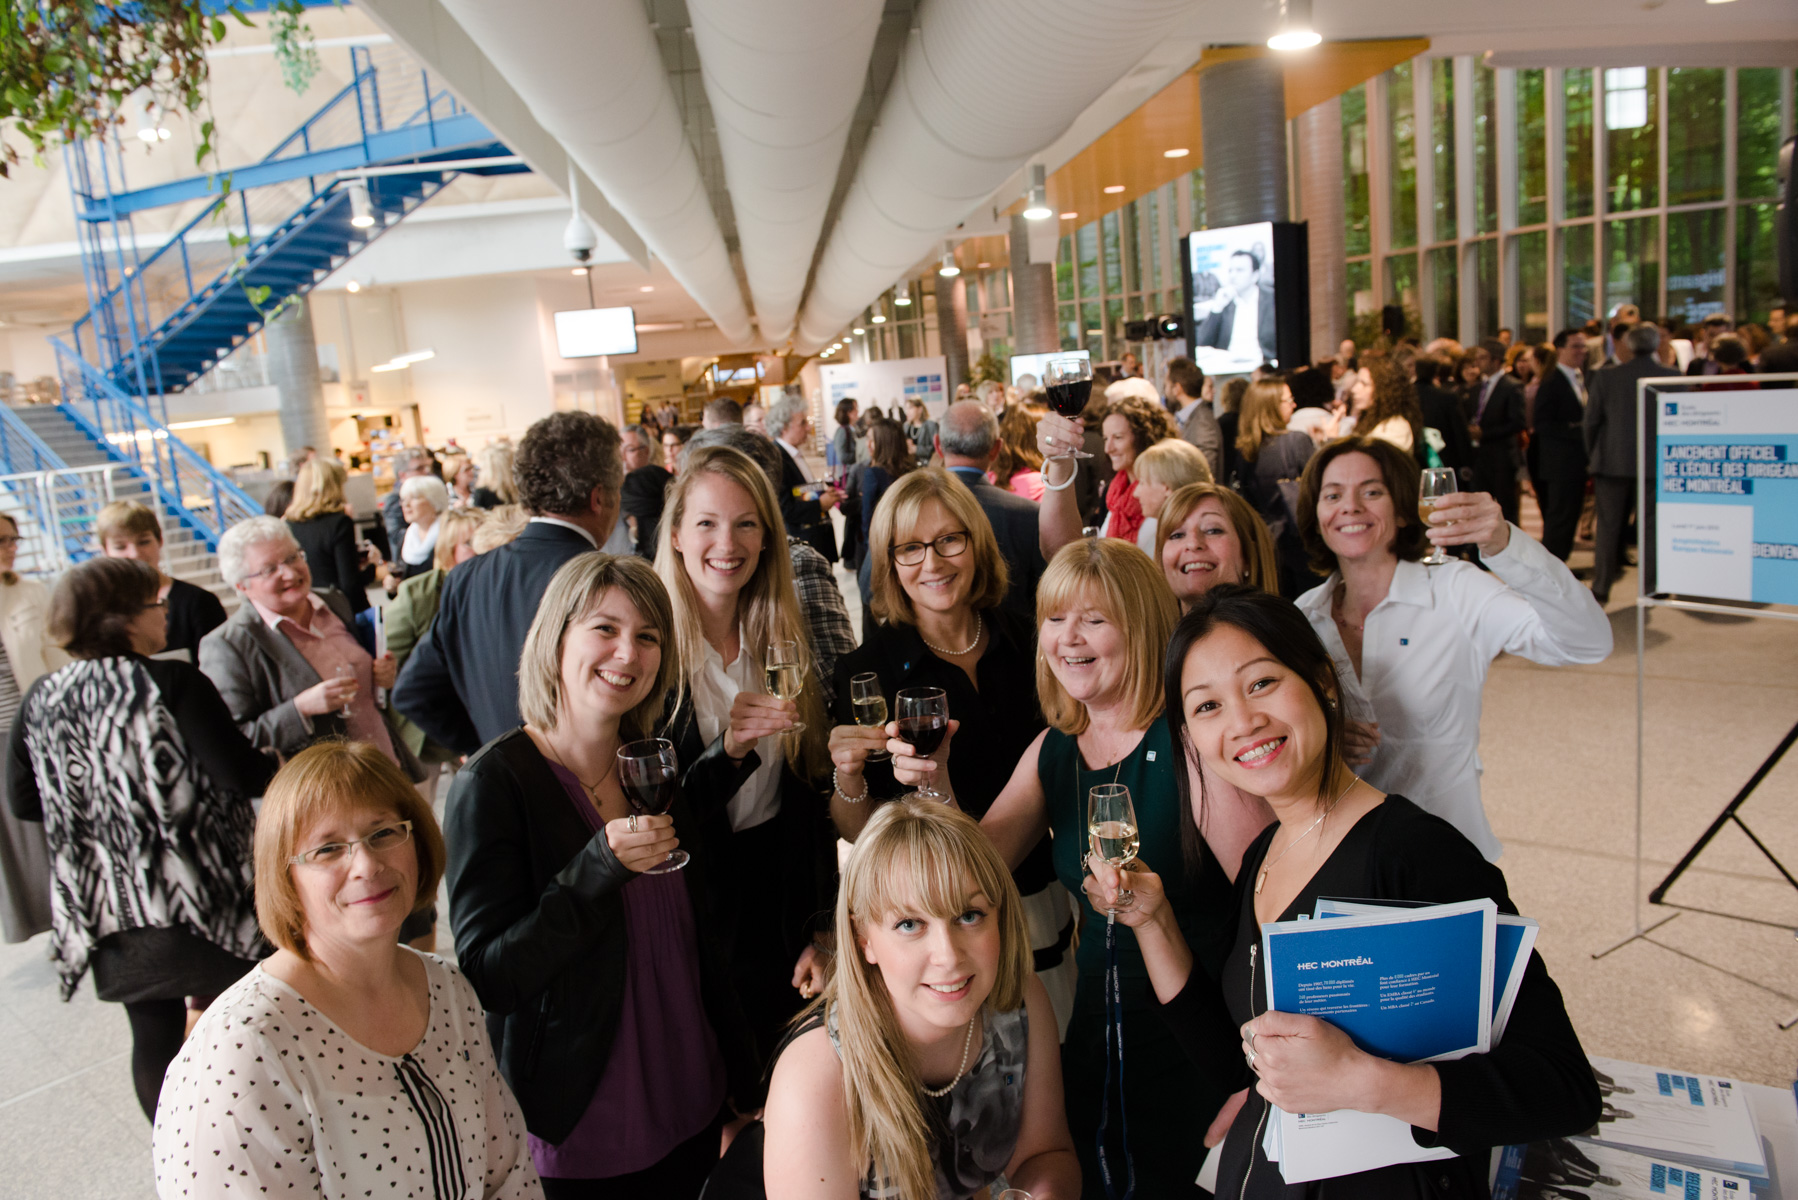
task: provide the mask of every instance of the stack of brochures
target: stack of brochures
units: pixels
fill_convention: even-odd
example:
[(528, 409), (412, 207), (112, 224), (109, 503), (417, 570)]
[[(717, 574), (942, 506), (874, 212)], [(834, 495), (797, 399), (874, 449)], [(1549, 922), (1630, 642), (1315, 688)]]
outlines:
[[(1489, 1051), (1502, 1037), (1535, 942), (1537, 923), (1498, 912), (1490, 899), (1440, 905), (1403, 906), (1390, 903), (1319, 898), (1312, 919), (1262, 924), (1262, 945), (1270, 1009), (1316, 1016), (1342, 1029), (1363, 1051), (1404, 1063), (1448, 1060)], [(1263, 1140), (1264, 1151), (1290, 1185), (1398, 1164), (1455, 1157), (1449, 1149), (1418, 1146), (1409, 1124), (1392, 1117), (1344, 1110), (1326, 1113), (1288, 1113), (1275, 1108)]]
[(1569, 1197), (1587, 1197), (1591, 1200), (1749, 1200), (1752, 1182), (1746, 1178), (1697, 1167), (1656, 1156), (1633, 1153), (1598, 1143), (1565, 1139), (1554, 1139), (1526, 1146), (1504, 1147), (1492, 1189), (1493, 1200), (1565, 1200)]

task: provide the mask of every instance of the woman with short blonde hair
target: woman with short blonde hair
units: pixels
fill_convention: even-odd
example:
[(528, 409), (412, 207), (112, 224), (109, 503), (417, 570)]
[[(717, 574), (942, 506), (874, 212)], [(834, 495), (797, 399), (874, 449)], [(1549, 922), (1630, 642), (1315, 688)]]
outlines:
[(1242, 583), (1277, 595), (1279, 588), (1277, 562), (1273, 541), (1264, 522), (1238, 493), (1215, 483), (1193, 483), (1180, 488), (1165, 502), (1153, 557), (1160, 565), (1183, 612), (1212, 587), (1222, 583)]
[(293, 497), (283, 515), (294, 538), (305, 553), (317, 586), (339, 589), (349, 601), (353, 614), (368, 609), (367, 585), (373, 581), (373, 569), (365, 569), (353, 519), (348, 512), (343, 489), (346, 471), (334, 458), (314, 457), (298, 468)]
[(345, 512), (344, 483), (347, 477), (346, 469), (333, 459), (314, 457), (302, 465), (296, 473), (293, 496), (283, 518), (291, 522), (309, 521), (328, 514)]
[(473, 495), (473, 502), (478, 508), (491, 509), (520, 502), (514, 475), (514, 449), (508, 441), (501, 440), (488, 443), (476, 456), (477, 480)]
[(1139, 455), (1133, 468), (1137, 483), (1135, 495), (1143, 514), (1143, 521), (1136, 538), (1136, 544), (1147, 554), (1154, 555), (1158, 539), (1159, 519), (1162, 508), (1171, 493), (1187, 484), (1212, 482), (1212, 476), (1208, 462), (1197, 447), (1181, 438), (1174, 438), (1155, 443)]

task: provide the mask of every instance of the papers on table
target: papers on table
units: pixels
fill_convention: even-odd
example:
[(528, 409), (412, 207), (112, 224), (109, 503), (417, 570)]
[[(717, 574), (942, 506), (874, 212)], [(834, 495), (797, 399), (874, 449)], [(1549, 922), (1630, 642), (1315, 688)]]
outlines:
[(1553, 1139), (1528, 1146), (1504, 1147), (1493, 1189), (1493, 1200), (1561, 1200), (1574, 1195), (1594, 1200), (1747, 1200), (1751, 1184), (1745, 1178), (1628, 1152), (1600, 1144)]
[(1589, 1056), (1604, 1099), (1599, 1124), (1581, 1136), (1581, 1140), (1700, 1167), (1704, 1169), (1765, 1180), (1769, 1175), (1765, 1153), (1742, 1087), (1737, 1081), (1671, 1069)]

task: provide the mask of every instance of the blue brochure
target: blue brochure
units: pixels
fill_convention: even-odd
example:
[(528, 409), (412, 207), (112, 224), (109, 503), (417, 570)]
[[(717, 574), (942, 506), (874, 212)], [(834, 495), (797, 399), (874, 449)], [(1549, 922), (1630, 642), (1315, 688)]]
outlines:
[(1268, 923), (1261, 928), (1270, 1009), (1314, 1015), (1344, 1030), (1364, 1051), (1402, 1063), (1452, 1058), (1490, 1050), (1497, 908), (1489, 898), (1452, 904), (1398, 909), (1332, 919)]

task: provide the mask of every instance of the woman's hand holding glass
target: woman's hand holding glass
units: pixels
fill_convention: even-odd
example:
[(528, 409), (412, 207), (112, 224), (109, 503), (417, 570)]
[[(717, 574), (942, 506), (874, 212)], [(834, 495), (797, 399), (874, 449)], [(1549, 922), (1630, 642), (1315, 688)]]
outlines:
[(947, 766), (952, 740), (960, 725), (960, 721), (949, 717), (945, 736), (933, 754), (927, 757), (919, 756), (911, 743), (902, 740), (897, 721), (889, 722), (884, 731), (888, 740), (883, 744), (890, 753), (895, 778), (900, 784), (921, 790), (932, 789), (946, 801), (953, 801), (953, 792), (949, 785)]
[(798, 723), (798, 709), (796, 701), (784, 700), (758, 692), (740, 691), (733, 701), (724, 735), (725, 752), (732, 760), (742, 759), (762, 738), (786, 733)]
[(1094, 909), (1101, 913), (1114, 909), (1117, 922), (1133, 928), (1146, 926), (1171, 913), (1166, 904), (1165, 890), (1159, 875), (1147, 870), (1123, 870), (1112, 865), (1095, 853), (1089, 853), (1086, 860), (1090, 872), (1083, 881), (1083, 889)]
[(1343, 723), (1344, 744), (1343, 749), (1343, 762), (1352, 767), (1360, 767), (1369, 764), (1381, 741), (1382, 736), (1377, 722), (1361, 722), (1345, 719)]
[(642, 873), (665, 862), (680, 844), (674, 830), (672, 815), (634, 814), (628, 817), (608, 821), (604, 828), (609, 847), (620, 863), (633, 872)]
[(1046, 457), (1068, 457), (1083, 447), (1085, 430), (1083, 419), (1065, 417), (1050, 411), (1040, 418), (1037, 425), (1038, 450)]
[(830, 729), (829, 750), (840, 786), (846, 795), (858, 797), (866, 792), (856, 784), (865, 773), (866, 765), (873, 755), (885, 752), (887, 745), (889, 727), (865, 727), (857, 725), (840, 725)]
[(1439, 498), (1429, 513), (1427, 539), (1436, 546), (1474, 544), (1483, 557), (1500, 553), (1509, 545), (1510, 528), (1497, 501), (1488, 494), (1477, 492), (1458, 492)]

